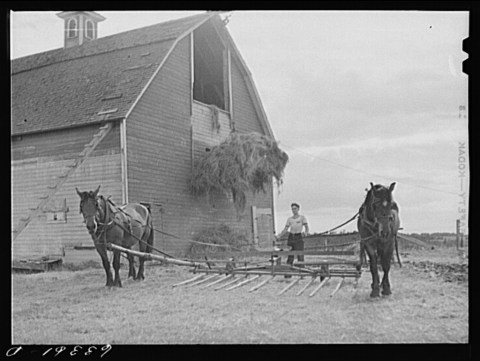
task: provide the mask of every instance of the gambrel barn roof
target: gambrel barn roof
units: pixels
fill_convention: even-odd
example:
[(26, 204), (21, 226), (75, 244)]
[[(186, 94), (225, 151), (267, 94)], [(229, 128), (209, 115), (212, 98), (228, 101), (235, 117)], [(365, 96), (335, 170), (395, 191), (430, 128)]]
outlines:
[[(76, 47), (57, 49), (17, 59), (11, 61), (12, 102), (11, 106), (12, 112), (11, 134), (16, 135), (54, 130), (100, 122), (106, 120), (122, 119), (127, 117), (178, 42), (205, 22), (210, 21), (218, 28), (222, 23), (217, 12), (208, 12), (201, 14), (162, 23), (97, 39)], [(239, 63), (262, 126), (266, 134), (273, 137), (273, 135), (251, 77), (250, 73), (227, 31), (225, 31), (225, 39), (230, 45), (234, 59)]]

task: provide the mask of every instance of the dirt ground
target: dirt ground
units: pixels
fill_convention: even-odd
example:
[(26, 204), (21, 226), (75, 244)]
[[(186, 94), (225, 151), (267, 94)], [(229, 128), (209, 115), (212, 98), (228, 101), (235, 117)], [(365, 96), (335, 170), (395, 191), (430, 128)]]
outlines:
[(352, 280), (347, 280), (336, 295), (329, 297), (339, 281), (334, 278), (313, 297), (308, 297), (314, 284), (301, 295), (295, 295), (309, 280), (304, 279), (282, 296), (277, 295), (290, 281), (278, 276), (255, 292), (247, 291), (261, 280), (233, 290), (180, 286), (173, 285), (194, 276), (186, 267), (157, 265), (151, 262), (146, 265), (146, 279), (141, 282), (126, 279), (128, 271), (126, 261), (122, 259), (122, 288), (105, 288), (105, 272), (100, 268), (89, 268), (75, 271), (66, 270), (34, 274), (12, 274), (12, 344), (59, 344), (63, 345), (86, 344), (318, 344), (369, 343), (469, 343), (468, 258), (459, 257), (454, 249), (436, 249), (438, 250), (410, 251), (403, 256), (404, 267), (394, 266), (391, 273), (392, 295), (375, 299), (369, 298), (371, 277), (366, 268), (355, 290)]

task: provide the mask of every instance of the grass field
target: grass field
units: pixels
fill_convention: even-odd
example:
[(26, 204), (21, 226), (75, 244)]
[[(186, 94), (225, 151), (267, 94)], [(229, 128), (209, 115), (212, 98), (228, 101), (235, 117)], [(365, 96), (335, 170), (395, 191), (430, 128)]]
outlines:
[(137, 282), (125, 279), (128, 272), (124, 258), (121, 271), (123, 288), (106, 288), (104, 271), (100, 268), (89, 268), (75, 271), (67, 270), (35, 274), (12, 274), (12, 344), (275, 344), (388, 343), (467, 343), (469, 339), (468, 277), (449, 277), (436, 268), (424, 267), (426, 261), (441, 265), (468, 264), (468, 259), (460, 259), (452, 249), (438, 249), (426, 251), (412, 251), (403, 259), (404, 267), (394, 266), (391, 273), (392, 295), (375, 299), (369, 298), (371, 278), (370, 273), (365, 269), (356, 290), (348, 280), (335, 296), (329, 297), (339, 280), (333, 279), (313, 297), (308, 297), (313, 285), (299, 297), (295, 295), (307, 282), (306, 278), (282, 296), (277, 295), (290, 281), (278, 276), (254, 293), (247, 292), (257, 281), (231, 291), (206, 289), (195, 286), (171, 287), (176, 283), (193, 277), (188, 268), (177, 266), (163, 266), (147, 263), (144, 282)]

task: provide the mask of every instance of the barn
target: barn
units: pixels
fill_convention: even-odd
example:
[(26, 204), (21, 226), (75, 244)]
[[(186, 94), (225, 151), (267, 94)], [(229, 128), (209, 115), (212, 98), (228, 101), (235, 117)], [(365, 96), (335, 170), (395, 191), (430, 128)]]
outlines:
[[(101, 185), (100, 193), (111, 198), (115, 203), (140, 202), (150, 208), (158, 232), (155, 236), (155, 247), (177, 255), (184, 255), (196, 234), (216, 225), (225, 225), (245, 235), (250, 242), (259, 247), (271, 245), (274, 227), (274, 202), (273, 185), (264, 193), (248, 194), (246, 211), (240, 215), (234, 208), (231, 197), (224, 194), (212, 194), (208, 199), (192, 195), (189, 183), (195, 161), (233, 132), (246, 133), (254, 132), (274, 138), (273, 134), (249, 71), (218, 12), (208, 12), (104, 37), (98, 37), (100, 23), (107, 19), (96, 12), (70, 11), (57, 14), (64, 22), (65, 44), (62, 48), (11, 60), (11, 141), (12, 259), (25, 259), (44, 256), (74, 257), (93, 243), (79, 213), (79, 200), (75, 190), (93, 190)], [(92, 250), (86, 257), (97, 258)]]

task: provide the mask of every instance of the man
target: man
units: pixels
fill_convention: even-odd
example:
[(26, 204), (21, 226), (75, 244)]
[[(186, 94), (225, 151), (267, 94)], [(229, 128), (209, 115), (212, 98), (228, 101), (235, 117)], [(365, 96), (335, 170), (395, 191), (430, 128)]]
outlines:
[[(292, 251), (304, 251), (304, 242), (302, 236), (302, 231), (304, 227), (305, 229), (304, 235), (307, 236), (309, 232), (309, 228), (307, 220), (305, 216), (299, 214), (300, 206), (296, 203), (292, 203), (291, 208), (293, 215), (287, 219), (285, 227), (282, 231), (279, 236), (275, 236), (276, 241), (283, 237), (289, 231), (287, 246), (290, 246)], [(287, 264), (293, 265), (294, 257), (293, 255), (289, 255), (287, 259)], [(304, 260), (304, 255), (297, 255), (298, 261), (303, 262)]]

